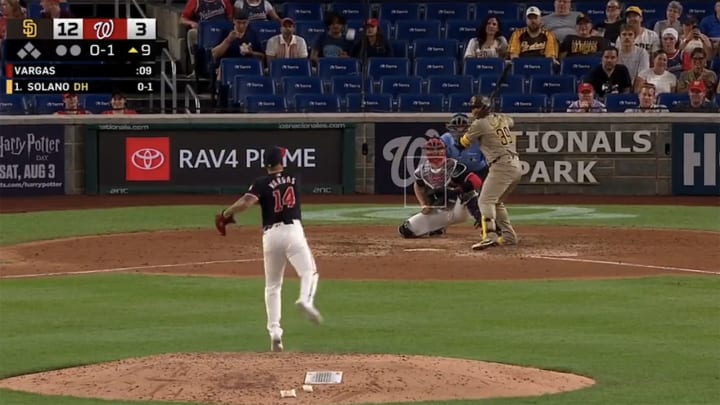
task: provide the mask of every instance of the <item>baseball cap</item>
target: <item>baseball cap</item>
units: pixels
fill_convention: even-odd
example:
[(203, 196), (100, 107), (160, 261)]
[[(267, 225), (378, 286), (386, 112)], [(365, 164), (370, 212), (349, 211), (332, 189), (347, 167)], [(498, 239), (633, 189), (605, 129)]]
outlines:
[(530, 6), (532, 7), (528, 7), (526, 11), (526, 16), (533, 15), (541, 16), (541, 12), (539, 8), (535, 6)]
[(683, 25), (696, 25), (698, 24), (698, 20), (695, 16), (691, 15), (688, 15), (682, 22)]
[(365, 25), (368, 26), (368, 25), (376, 27), (376, 28), (379, 27), (379, 20), (374, 18), (371, 18), (366, 21)]
[(263, 155), (263, 159), (265, 167), (271, 167), (283, 163), (283, 160), (286, 155), (287, 149), (282, 147), (276, 146), (272, 146), (264, 150)]
[(679, 37), (679, 34), (675, 28), (669, 27), (665, 29), (662, 32), (661, 38), (666, 36), (669, 35), (671, 36), (677, 41)]
[(578, 92), (581, 93), (594, 93), (594, 87), (589, 83), (581, 83), (578, 88)]
[(583, 13), (576, 18), (576, 25), (578, 25), (582, 23), (590, 23), (592, 22), (590, 18), (586, 15)]
[(285, 25), (285, 23), (289, 23), (293, 25), (295, 25), (295, 21), (291, 18), (290, 17), (286, 17), (281, 20), (281, 25)]
[(694, 91), (706, 92), (706, 87), (704, 81), (700, 80), (695, 80), (690, 83), (689, 88), (691, 91), (696, 90)]
[(643, 12), (641, 8), (637, 6), (631, 6), (627, 8), (626, 8), (625, 12), (626, 16), (628, 13), (635, 13), (642, 17), (643, 16)]

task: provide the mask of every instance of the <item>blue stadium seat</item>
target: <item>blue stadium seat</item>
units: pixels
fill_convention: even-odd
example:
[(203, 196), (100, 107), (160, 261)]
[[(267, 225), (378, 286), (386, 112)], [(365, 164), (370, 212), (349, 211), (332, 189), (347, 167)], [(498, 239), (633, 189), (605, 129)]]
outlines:
[(529, 77), (533, 75), (542, 74), (553, 74), (552, 69), (553, 61), (551, 58), (537, 57), (525, 57), (521, 58), (516, 58), (513, 62), (513, 74), (517, 74), (524, 75)]
[(473, 77), (477, 77), (481, 75), (494, 74), (501, 74), (504, 69), (505, 61), (501, 58), (469, 58), (463, 60), (463, 74), (472, 76)]
[(502, 33), (506, 39), (510, 39), (514, 31), (518, 29), (522, 28), (526, 26), (526, 22), (524, 20), (512, 19), (504, 19), (501, 21), (503, 30)]
[(573, 102), (578, 99), (578, 95), (574, 93), (558, 93), (553, 95), (552, 95), (551, 99), (552, 109), (553, 112), (566, 112), (569, 105)]
[(331, 58), (320, 58), (318, 64), (318, 76), (322, 78), (328, 79), (334, 76), (351, 75), (356, 75), (360, 73), (360, 65), (359, 60), (352, 58)]
[(252, 21), (249, 25), (252, 30), (256, 33), (257, 37), (260, 42), (269, 40), (272, 37), (281, 33), (281, 29), (280, 22), (272, 20), (266, 21)]
[(251, 95), (246, 97), (244, 101), (246, 108), (247, 113), (280, 113), (285, 112), (288, 110), (285, 98), (282, 96), (270, 94), (265, 94), (263, 95)]
[(312, 47), (315, 40), (319, 35), (325, 32), (326, 28), (324, 21), (297, 21), (296, 24), (296, 34), (302, 37), (307, 42), (308, 47)]
[(668, 109), (672, 110), (677, 104), (689, 102), (689, 98), (688, 94), (663, 93), (659, 94), (657, 103), (660, 104), (665, 105)]
[(479, 22), (472, 20), (448, 20), (445, 25), (445, 39), (455, 39), (465, 44), (470, 38), (476, 37)]
[(418, 3), (403, 3), (383, 2), (380, 7), (379, 12), (379, 19), (382, 21), (387, 21), (393, 23), (399, 20), (416, 20), (420, 19), (420, 8)]
[(24, 115), (29, 113), (30, 109), (30, 104), (26, 98), (22, 95), (6, 95), (3, 91), (0, 95), (0, 115)]
[(699, 22), (703, 18), (713, 13), (713, 3), (706, 1), (694, 1), (690, 2), (682, 2), (683, 6), (683, 17), (687, 15), (693, 15), (697, 17)]
[[(602, 22), (605, 18), (605, 11), (606, 2), (599, 2), (581, 2), (575, 3), (575, 10), (583, 13), (589, 17), (593, 22), (595, 24)], [(650, 27), (651, 30), (654, 27)]]
[(340, 98), (336, 95), (310, 94), (297, 94), (294, 98), (295, 110), (302, 113), (319, 112), (326, 112), (331, 113), (336, 112), (340, 112)]
[(426, 57), (450, 57), (457, 58), (458, 50), (458, 41), (454, 40), (434, 39), (418, 39), (413, 43), (414, 56), (415, 58)]
[(359, 93), (354, 93), (346, 95), (347, 106), (346, 108), (348, 112), (392, 112), (392, 95), (388, 94), (365, 94), (364, 97), (365, 107), (363, 110), (363, 95)]
[(516, 19), (521, 18), (519, 8), (521, 7), (516, 3), (512, 2), (512, 3), (509, 2), (505, 4), (494, 4), (490, 5), (482, 4), (476, 4), (476, 18), (478, 22), (484, 18), (488, 14), (494, 14), (498, 16), (502, 19)]
[[(509, 75), (504, 83), (501, 85), (504, 93), (511, 94), (524, 94), (524, 77), (521, 75)], [(489, 75), (482, 75), (478, 77), (479, 83), (479, 93), (487, 95), (494, 91), (497, 81), (501, 75), (497, 74), (491, 74)]]
[(271, 61), (270, 68), (270, 75), (273, 77), (278, 78), (290, 76), (311, 76), (311, 68), (309, 59), (301, 58), (288, 58), (286, 59), (275, 59)]
[(549, 96), (558, 93), (570, 93), (574, 91), (576, 87), (575, 81), (576, 81), (575, 77), (571, 75), (533, 75), (530, 80), (530, 94), (544, 94)]
[(294, 3), (285, 3), (283, 9), (283, 16), (292, 18), (296, 21), (322, 21), (324, 17), (323, 10), (323, 3)]
[(219, 21), (211, 21), (201, 22), (198, 26), (198, 47), (205, 49), (212, 48), (219, 44), (228, 34), (233, 28), (233, 22), (221, 20)]
[(410, 64), (408, 59), (395, 57), (391, 58), (373, 58), (368, 58), (368, 75), (375, 80), (379, 80), (380, 77), (394, 75), (408, 75), (410, 72)]
[(369, 12), (368, 8), (365, 4), (358, 2), (336, 2), (331, 4), (331, 10), (335, 12), (344, 16), (346, 20), (351, 20), (355, 19), (360, 20), (366, 20), (369, 16)]
[(417, 40), (418, 39), (440, 39), (440, 25), (439, 21), (415, 20), (398, 20), (395, 25), (395, 39)]
[(221, 77), (224, 85), (231, 86), (234, 81), (235, 76), (241, 75), (246, 76), (259, 76), (263, 75), (263, 70), (262, 63), (259, 59), (243, 58), (225, 58), (220, 60)]
[(711, 62), (711, 67), (710, 67), (720, 78), (720, 57), (715, 57)]
[(590, 71), (601, 63), (601, 57), (589, 56), (573, 56), (567, 57), (561, 62), (561, 74), (569, 75), (573, 75), (579, 80), (589, 73)]
[[(357, 20), (348, 20), (346, 25), (349, 30), (351, 28), (356, 30), (356, 34), (355, 39), (360, 38), (364, 32), (366, 20)], [(386, 21), (380, 21), (380, 30), (386, 39), (390, 39), (394, 37), (394, 33), (393, 26), (390, 22)]]
[(458, 93), (449, 95), (448, 110), (450, 112), (468, 112), (471, 110), (469, 102), (473, 95), (472, 93)]
[(100, 114), (104, 112), (112, 109), (111, 100), (113, 94), (83, 94), (82, 97), (85, 108), (89, 111), (94, 114)]
[(408, 54), (409, 42), (406, 40), (390, 40), (390, 44), (393, 50), (394, 57), (400, 57), (407, 58)]
[(231, 99), (235, 101), (235, 103), (241, 103), (248, 95), (271, 95), (275, 94), (275, 84), (272, 78), (264, 76), (235, 76)]
[(321, 81), (318, 77), (309, 76), (305, 77), (301, 76), (294, 76), (290, 77), (285, 77), (282, 79), (284, 95), (291, 98), (298, 94), (323, 94), (323, 87)]
[(452, 94), (468, 92), (472, 93), (474, 89), (473, 82), (473, 78), (470, 76), (448, 75), (444, 75), (440, 76), (430, 76), (428, 82), (428, 94), (441, 94), (447, 96)]
[(634, 108), (638, 106), (639, 102), (638, 95), (633, 93), (629, 93), (625, 94), (610, 94), (606, 95), (605, 102), (608, 112), (623, 112), (629, 108)]
[(457, 73), (457, 64), (455, 58), (443, 57), (430, 57), (426, 58), (416, 58), (414, 65), (414, 74), (418, 76), (427, 77), (434, 75), (452, 75)]
[(538, 95), (532, 94), (528, 95), (516, 94), (504, 94), (500, 98), (501, 111), (508, 113), (539, 113), (544, 112), (547, 102), (547, 96), (543, 95)]
[(380, 89), (379, 93), (384, 94), (390, 94), (394, 97), (396, 97), (400, 94), (405, 93), (422, 93), (422, 78), (415, 76), (384, 76), (380, 78)]
[[(643, 4), (637, 4), (643, 11), (643, 26), (647, 27), (652, 30), (655, 22), (662, 19), (665, 19), (667, 4), (651, 3), (647, 3)], [(652, 25), (647, 23), (652, 22)], [(684, 12), (685, 16), (687, 14)]]
[[(341, 97), (344, 97), (349, 94), (362, 92), (363, 78), (359, 75), (354, 75), (350, 76), (336, 76), (331, 78), (331, 92)], [(365, 92), (370, 93), (371, 86), (369, 80), (365, 80)]]
[(426, 4), (426, 19), (431, 20), (437, 20), (443, 23), (449, 20), (469, 20), (473, 18), (471, 10), (470, 4), (466, 2), (436, 2)]
[(433, 94), (400, 94), (398, 98), (398, 111), (403, 112), (443, 112), (443, 98), (441, 95)]
[[(52, 114), (56, 112), (64, 109), (63, 95), (58, 94), (54, 95), (40, 95), (36, 96), (35, 101), (35, 110), (36, 114)], [(84, 108), (81, 105), (80, 108)]]

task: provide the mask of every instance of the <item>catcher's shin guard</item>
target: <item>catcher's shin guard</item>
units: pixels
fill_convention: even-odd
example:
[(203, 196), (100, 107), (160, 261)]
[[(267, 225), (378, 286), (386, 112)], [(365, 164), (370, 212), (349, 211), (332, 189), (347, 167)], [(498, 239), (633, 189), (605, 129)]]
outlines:
[(404, 237), (405, 238), (417, 238), (417, 237), (409, 227), (409, 223), (406, 219), (400, 226), (398, 230), (399, 230), (400, 235)]

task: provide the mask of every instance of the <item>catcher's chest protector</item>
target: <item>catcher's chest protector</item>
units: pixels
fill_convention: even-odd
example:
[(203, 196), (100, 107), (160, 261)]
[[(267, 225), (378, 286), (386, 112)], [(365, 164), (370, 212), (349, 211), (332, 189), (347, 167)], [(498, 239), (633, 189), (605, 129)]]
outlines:
[(429, 189), (434, 190), (444, 189), (448, 187), (452, 181), (454, 172), (457, 165), (457, 161), (453, 159), (447, 159), (444, 165), (439, 168), (433, 168), (428, 161), (424, 161), (416, 170), (415, 174), (417, 178), (422, 180)]

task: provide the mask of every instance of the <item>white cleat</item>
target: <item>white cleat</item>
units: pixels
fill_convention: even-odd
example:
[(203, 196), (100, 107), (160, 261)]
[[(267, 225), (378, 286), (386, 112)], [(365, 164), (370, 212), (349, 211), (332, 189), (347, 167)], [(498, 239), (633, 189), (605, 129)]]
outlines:
[(305, 314), (306, 317), (312, 322), (318, 325), (323, 324), (323, 318), (319, 311), (312, 305), (309, 305), (298, 299), (295, 304), (300, 311)]
[(283, 352), (284, 348), (283, 346), (282, 339), (276, 338), (278, 339), (273, 338), (272, 340), (271, 338), (271, 352)]

